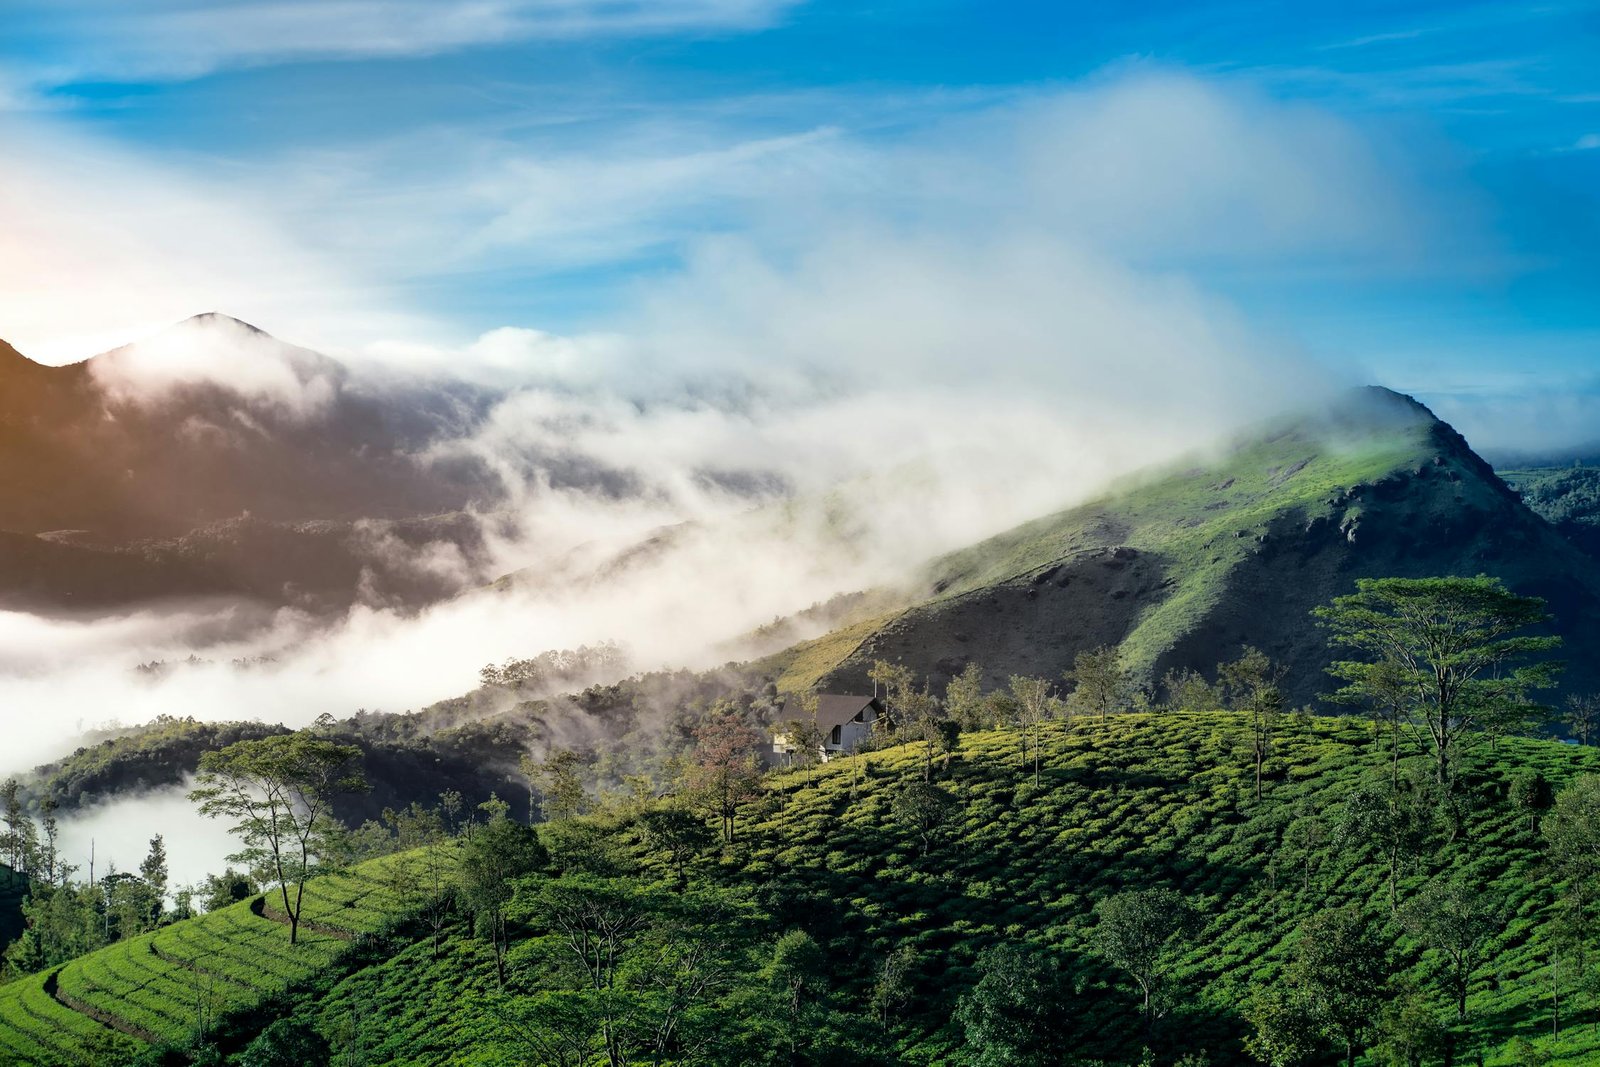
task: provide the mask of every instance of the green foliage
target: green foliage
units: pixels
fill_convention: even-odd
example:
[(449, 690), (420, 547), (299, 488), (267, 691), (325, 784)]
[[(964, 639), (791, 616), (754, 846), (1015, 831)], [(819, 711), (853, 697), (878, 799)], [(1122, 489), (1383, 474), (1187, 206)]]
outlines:
[(680, 884), (687, 884), (689, 868), (693, 861), (707, 850), (713, 842), (713, 836), (704, 820), (686, 808), (668, 803), (647, 809), (639, 818), (640, 834), (647, 849), (662, 854)]
[(1099, 910), (1099, 923), (1096, 929), (1096, 948), (1112, 965), (1128, 973), (1139, 987), (1147, 1030), (1165, 1007), (1166, 980), (1172, 965), (1193, 925), (1193, 916), (1189, 904), (1181, 894), (1167, 887), (1119, 893), (1105, 900)]
[(550, 752), (543, 761), (522, 760), (524, 772), (538, 789), (541, 795), (540, 809), (545, 821), (555, 821), (571, 818), (584, 813), (590, 806), (583, 784), (582, 757), (572, 750), (559, 749)]
[(1556, 666), (1546, 661), (1529, 660), (1558, 646), (1559, 638), (1519, 632), (1550, 621), (1543, 599), (1510, 593), (1498, 578), (1357, 579), (1357, 593), (1340, 597), (1314, 614), (1328, 627), (1334, 645), (1355, 651), (1362, 659), (1336, 662), (1329, 671), (1345, 683), (1337, 698), (1386, 704), (1402, 693), (1405, 713), (1431, 741), (1438, 784), (1449, 786), (1458, 748), (1480, 735), (1495, 736), (1520, 732), (1546, 712), (1530, 698), (1533, 692), (1553, 685)]
[(1130, 672), (1124, 667), (1120, 651), (1114, 646), (1103, 646), (1081, 652), (1075, 657), (1074, 667), (1063, 676), (1074, 685), (1070, 698), (1075, 711), (1103, 719), (1109, 714), (1123, 712), (1132, 700), (1135, 686)]
[(891, 801), (891, 813), (894, 819), (919, 839), (922, 854), (926, 855), (941, 833), (956, 807), (955, 798), (944, 789), (926, 780), (913, 780), (901, 786)]
[(325, 1067), (330, 1061), (331, 1049), (326, 1039), (308, 1025), (295, 1019), (282, 1019), (272, 1023), (248, 1046), (238, 1059), (238, 1067)]
[(64, 809), (73, 809), (86, 800), (132, 791), (182, 785), (194, 769), (202, 753), (221, 749), (236, 742), (289, 732), (285, 727), (255, 722), (208, 722), (162, 715), (136, 728), (124, 730), (80, 749), (64, 759), (38, 767), (36, 793), (54, 799)]
[(313, 879), (306, 887), (304, 911), (307, 928), (292, 946), (286, 924), (267, 918), (258, 897), (128, 939), (79, 957), (59, 969), (24, 977), (0, 987), (0, 1062), (43, 1065), (132, 1064), (142, 1041), (97, 1020), (113, 1019), (126, 1030), (168, 1045), (205, 1048), (231, 1017), (244, 1017), (346, 958), (357, 939), (390, 930), (407, 906), (388, 889), (393, 857), (338, 875)]
[(1373, 1035), (1374, 1025), (1388, 997), (1390, 970), (1387, 941), (1380, 931), (1380, 923), (1351, 905), (1312, 916), (1300, 928), (1294, 958), (1286, 972), (1286, 983), (1303, 994), (1310, 1017), (1327, 1040), (1344, 1048), (1349, 1064), (1365, 1048)]
[(1530, 831), (1537, 832), (1540, 814), (1550, 808), (1554, 802), (1554, 790), (1548, 779), (1537, 771), (1524, 771), (1514, 776), (1510, 782), (1508, 798), (1514, 806), (1528, 815)]
[(1600, 529), (1600, 469), (1585, 467), (1562, 467), (1558, 468), (1537, 468), (1499, 472), (1502, 478), (1520, 493), (1523, 500), (1535, 513), (1568, 532), (1577, 531), (1589, 532)]
[(1062, 1063), (1068, 1050), (1070, 996), (1065, 980), (1050, 955), (1028, 944), (1002, 943), (986, 949), (977, 962), (978, 981), (958, 1002), (955, 1019), (962, 1028), (968, 1061), (975, 1067), (1042, 1067)]
[(1251, 1056), (1270, 1067), (1295, 1067), (1318, 1060), (1324, 1055), (1326, 1043), (1315, 1007), (1307, 990), (1297, 985), (1269, 984), (1253, 992), (1244, 1014), (1253, 1029), (1245, 1042), (1245, 1049)]
[(476, 829), (466, 840), (461, 852), (458, 877), (464, 903), (475, 917), (479, 930), (487, 935), (493, 949), (500, 983), (504, 985), (504, 959), (508, 946), (505, 908), (512, 898), (515, 880), (544, 865), (549, 856), (532, 828), (509, 819), (502, 805), (486, 824)]
[(195, 788), (188, 794), (204, 816), (234, 819), (231, 829), (244, 847), (232, 859), (248, 862), (260, 880), (277, 883), (292, 942), (298, 937), (306, 879), (316, 870), (317, 860), (328, 852), (327, 836), (339, 826), (331, 808), (336, 795), (364, 790), (366, 780), (353, 765), (361, 751), (304, 731), (239, 742), (201, 757)]

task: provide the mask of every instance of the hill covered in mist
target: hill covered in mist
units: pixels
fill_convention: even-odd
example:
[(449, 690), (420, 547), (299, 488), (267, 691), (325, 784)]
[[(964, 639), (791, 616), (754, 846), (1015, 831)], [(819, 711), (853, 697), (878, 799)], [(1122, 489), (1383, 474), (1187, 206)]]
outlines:
[(12, 607), (100, 608), (174, 597), (233, 596), (319, 608), (349, 604), (363, 586), (410, 603), (435, 599), (459, 588), (464, 576), (427, 572), (426, 545), (452, 545), (468, 570), (483, 541), (478, 523), (444, 517), (472, 505), (492, 505), (502, 490), (489, 471), (467, 459), (432, 457), (430, 447), (470, 432), (481, 420), (493, 397), (464, 383), (374, 382), (358, 379), (334, 359), (278, 340), (237, 319), (207, 314), (187, 320), (152, 338), (62, 367), (43, 366), (0, 342), (0, 604)]
[(773, 657), (781, 688), (860, 689), (876, 659), (902, 663), (939, 686), (974, 662), (994, 684), (1014, 673), (1059, 678), (1080, 652), (1115, 645), (1138, 678), (1153, 688), (1168, 671), (1209, 671), (1244, 645), (1255, 645), (1289, 668), (1289, 695), (1310, 702), (1325, 687), (1326, 643), (1310, 611), (1353, 589), (1357, 577), (1490, 574), (1521, 593), (1544, 597), (1573, 654), (1564, 685), (1577, 692), (1600, 688), (1600, 673), (1583, 650), (1600, 642), (1600, 568), (1509, 488), (1454, 430), (1412, 399), (1378, 388), (1351, 394), (1324, 412), (1279, 421), (1211, 453), (1121, 483), (1099, 499), (1041, 518), (930, 563), (922, 573), (929, 596), (907, 607)]

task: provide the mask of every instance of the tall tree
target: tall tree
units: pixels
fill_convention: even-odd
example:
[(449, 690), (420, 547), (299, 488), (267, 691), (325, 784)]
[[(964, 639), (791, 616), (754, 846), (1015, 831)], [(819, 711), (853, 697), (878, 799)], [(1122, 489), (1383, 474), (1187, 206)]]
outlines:
[(1038, 781), (1040, 765), (1040, 727), (1051, 711), (1050, 683), (1044, 679), (1017, 675), (1010, 678), (1011, 707), (1015, 722), (1019, 730), (1021, 746), (1020, 751), (1022, 769), (1026, 770), (1031, 747), (1034, 778)]
[(1581, 745), (1588, 746), (1600, 730), (1600, 695), (1590, 694), (1571, 694), (1566, 699), (1563, 721), (1572, 735)]
[(922, 741), (923, 781), (931, 781), (933, 764), (942, 742), (942, 727), (946, 721), (936, 698), (926, 689), (905, 693), (901, 700), (901, 727), (898, 735), (903, 741)]
[(1461, 1035), (1469, 1027), (1468, 998), (1473, 978), (1484, 956), (1494, 929), (1491, 909), (1494, 903), (1480, 887), (1472, 886), (1459, 879), (1431, 884), (1407, 904), (1400, 914), (1402, 926), (1440, 957), (1443, 983), (1454, 1005), (1456, 1030), (1450, 1036), (1446, 1051), (1446, 1063), (1451, 1063)]
[(463, 843), (459, 860), (458, 875), (464, 903), (473, 913), (479, 932), (487, 934), (493, 950), (499, 984), (505, 986), (505, 956), (509, 946), (506, 909), (514, 894), (514, 880), (536, 870), (545, 863), (547, 856), (532, 828), (510, 819), (504, 804), (490, 801), (488, 821)]
[(1179, 669), (1169, 669), (1162, 678), (1161, 686), (1164, 696), (1161, 706), (1170, 711), (1211, 711), (1221, 706), (1221, 696), (1216, 687), (1207, 681), (1203, 675), (1191, 668)]
[(900, 945), (886, 955), (879, 965), (871, 997), (871, 1007), (881, 1026), (888, 1027), (903, 1007), (912, 999), (914, 992), (914, 974), (918, 964), (917, 953), (908, 945)]
[(1592, 947), (1600, 902), (1600, 775), (1579, 776), (1558, 793), (1551, 811), (1543, 821), (1543, 832), (1549, 851), (1550, 866), (1562, 883), (1561, 909), (1558, 919), (1558, 934), (1571, 945), (1573, 958), (1581, 961)]
[(569, 875), (541, 882), (525, 901), (519, 901), (519, 916), (550, 932), (550, 947), (562, 962), (575, 968), (599, 1029), (603, 1050), (610, 1067), (621, 1067), (630, 1060), (625, 1049), (627, 999), (617, 995), (630, 948), (651, 927), (652, 915), (650, 895), (638, 885), (624, 880), (599, 878), (588, 875)]
[(1257, 985), (1245, 1007), (1244, 1016), (1253, 1029), (1244, 1042), (1246, 1052), (1269, 1067), (1298, 1067), (1324, 1059), (1326, 1044), (1307, 991), (1295, 984), (1281, 982)]
[(1499, 579), (1481, 576), (1475, 578), (1359, 579), (1355, 594), (1342, 596), (1314, 613), (1329, 630), (1333, 644), (1360, 654), (1362, 659), (1335, 662), (1329, 671), (1345, 683), (1335, 697), (1351, 700), (1379, 700), (1382, 686), (1401, 685), (1406, 693), (1408, 718), (1433, 755), (1436, 781), (1449, 788), (1456, 754), (1472, 730), (1527, 717), (1537, 707), (1530, 695), (1553, 684), (1557, 665), (1534, 658), (1558, 646), (1560, 638), (1522, 632), (1550, 621), (1543, 599), (1508, 592)]
[(1398, 787), (1386, 789), (1378, 785), (1358, 788), (1346, 802), (1338, 831), (1338, 842), (1348, 853), (1370, 847), (1378, 853), (1386, 867), (1389, 905), (1392, 913), (1398, 912), (1398, 880), (1402, 871), (1412, 866), (1436, 840), (1439, 820), (1439, 787), (1420, 771), (1402, 780)]
[(955, 797), (939, 786), (925, 780), (912, 780), (902, 785), (895, 793), (891, 802), (891, 813), (895, 820), (918, 837), (922, 855), (927, 855), (934, 841), (949, 821), (956, 806)]
[(791, 930), (779, 938), (763, 971), (763, 975), (776, 997), (778, 1023), (788, 1048), (790, 1063), (799, 1062), (800, 1048), (818, 1028), (810, 1023), (824, 1004), (828, 987), (828, 963), (826, 954), (811, 936), (803, 930)]
[(278, 886), (293, 945), (297, 941), (305, 882), (316, 868), (326, 834), (338, 826), (331, 807), (335, 796), (367, 788), (357, 764), (361, 751), (303, 731), (243, 741), (201, 756), (195, 789), (188, 794), (204, 816), (235, 819), (232, 830), (244, 847), (233, 859), (247, 862)]
[(902, 701), (913, 690), (914, 676), (909, 667), (878, 660), (869, 668), (868, 677), (873, 684), (875, 697), (879, 697), (885, 708), (883, 720), (888, 731), (893, 732), (899, 728)]
[(700, 806), (720, 820), (724, 842), (734, 841), (735, 820), (739, 807), (759, 795), (761, 771), (757, 756), (762, 737), (743, 720), (734, 706), (725, 702), (715, 708), (695, 732), (695, 746), (686, 773), (687, 794)]
[(147, 925), (153, 926), (159, 923), (166, 899), (169, 879), (167, 856), (163, 835), (158, 834), (150, 839), (148, 852), (140, 867), (140, 876), (148, 890), (148, 906)]
[(3, 818), (4, 832), (0, 834), (0, 856), (4, 856), (6, 865), (20, 874), (32, 875), (37, 857), (37, 829), (26, 811), (22, 798), (20, 784), (14, 777), (0, 785), (0, 818)]
[(1132, 676), (1123, 665), (1120, 652), (1115, 646), (1106, 645), (1092, 650), (1081, 651), (1076, 655), (1073, 668), (1064, 673), (1063, 678), (1075, 685), (1069, 700), (1085, 713), (1095, 715), (1103, 722), (1108, 715), (1125, 709), (1132, 698), (1134, 688)]
[(664, 854), (680, 888), (688, 887), (688, 865), (712, 843), (712, 834), (706, 823), (699, 815), (681, 806), (661, 804), (645, 810), (639, 817), (639, 828), (646, 847)]
[(546, 821), (558, 821), (571, 818), (586, 812), (590, 805), (584, 788), (582, 770), (585, 762), (578, 753), (569, 749), (553, 749), (540, 762), (524, 756), (523, 772), (537, 788), (540, 795), (540, 808)]
[(1218, 665), (1218, 675), (1227, 705), (1231, 710), (1243, 712), (1249, 715), (1255, 798), (1261, 800), (1264, 768), (1276, 736), (1277, 724), (1282, 708), (1281, 682), (1285, 672), (1283, 668), (1275, 666), (1262, 651), (1247, 645), (1239, 659)]
[(1147, 1036), (1153, 1029), (1154, 1021), (1161, 1011), (1166, 975), (1193, 926), (1194, 914), (1183, 896), (1170, 888), (1126, 891), (1108, 898), (1100, 905), (1096, 941), (1100, 954), (1115, 967), (1125, 971), (1133, 978), (1141, 993), (1144, 1024)]
[(814, 693), (802, 699), (802, 714), (783, 725), (781, 732), (786, 743), (788, 765), (809, 771), (819, 763), (824, 755), (825, 736), (817, 721), (818, 699)]
[(989, 726), (989, 706), (985, 699), (982, 687), (983, 669), (978, 663), (968, 663), (960, 674), (953, 677), (947, 685), (944, 700), (946, 713), (966, 730), (984, 729)]
[(1352, 906), (1318, 913), (1302, 925), (1293, 961), (1288, 969), (1287, 981), (1305, 991), (1313, 1017), (1333, 1040), (1344, 1048), (1346, 1067), (1354, 1067), (1357, 1057), (1375, 1035), (1373, 1026), (1388, 998), (1390, 968), (1387, 943), (1368, 916)]
[(1526, 769), (1512, 778), (1508, 788), (1508, 799), (1514, 807), (1528, 815), (1530, 832), (1537, 833), (1541, 814), (1552, 807), (1555, 797), (1553, 786), (1541, 772)]

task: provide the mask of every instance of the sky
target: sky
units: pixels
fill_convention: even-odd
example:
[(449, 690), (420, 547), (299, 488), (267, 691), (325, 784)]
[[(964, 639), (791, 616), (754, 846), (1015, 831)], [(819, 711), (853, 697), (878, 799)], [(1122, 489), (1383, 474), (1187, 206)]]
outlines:
[[(923, 0), (9, 0), (0, 47), (0, 336), (47, 362), (82, 358), (201, 310), (223, 310), (314, 348), (459, 366), (493, 348), (500, 372), (543, 357), (487, 336), (692, 338), (651, 350), (656, 371), (693, 363), (728, 338), (705, 339), (704, 323), (812, 313), (862, 261), (896, 272), (927, 262), (1012, 261), (1024, 242), (1070, 260), (1059, 299), (1092, 299), (1070, 280), (1102, 271), (1169, 294), (1180, 290), (1248, 333), (1253, 344), (1421, 395), (1488, 445), (1540, 447), (1593, 438), (1600, 370), (1600, 6), (1593, 4), (1199, 3), (1127, 5)], [(737, 331), (740, 360), (790, 360), (781, 323)], [(886, 313), (917, 315), (921, 304), (889, 293)], [(918, 291), (961, 302), (960, 280)]]

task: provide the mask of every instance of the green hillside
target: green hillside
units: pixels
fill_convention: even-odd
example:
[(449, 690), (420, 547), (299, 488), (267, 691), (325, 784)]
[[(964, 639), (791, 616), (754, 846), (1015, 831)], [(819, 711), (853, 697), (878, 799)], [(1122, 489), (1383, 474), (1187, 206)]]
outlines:
[(388, 857), (308, 882), (300, 938), (293, 946), (269, 894), (116, 943), (57, 968), (0, 986), (0, 1063), (23, 1065), (124, 1065), (136, 1062), (187, 1062), (184, 1057), (162, 1059), (162, 1049), (181, 1048), (232, 1023), (248, 1026), (251, 1011), (268, 1011), (284, 994), (348, 956), (355, 942), (393, 926), (407, 908), (388, 875), (400, 857)]
[[(1120, 645), (1127, 665), (1151, 686), (1170, 668), (1208, 671), (1249, 643), (1290, 667), (1294, 701), (1313, 701), (1327, 659), (1324, 641), (1308, 615), (1312, 608), (1352, 589), (1356, 577), (1495, 574), (1520, 591), (1545, 597), (1573, 645), (1600, 641), (1600, 568), (1521, 502), (1451, 428), (1409, 398), (1374, 388), (1352, 394), (1327, 414), (1266, 427), (1223, 450), (1124, 483), (1106, 497), (1031, 522), (931, 563), (923, 579), (932, 596), (903, 612), (800, 647), (772, 660), (784, 689), (851, 689), (867, 684), (866, 671), (876, 659), (902, 663), (940, 684), (975, 662), (992, 685), (1015, 673), (1059, 677), (1080, 650)], [(1600, 687), (1600, 671), (1578, 661), (1566, 681), (1578, 691)]]
[[(601, 1019), (610, 1018), (623, 1063), (654, 1062), (647, 1045), (672, 1011), (681, 1063), (982, 1063), (957, 1010), (979, 980), (985, 950), (1001, 944), (1032, 946), (1051, 962), (1062, 996), (1059, 1041), (1077, 1063), (1138, 1064), (1148, 1043), (1157, 1064), (1204, 1050), (1211, 1064), (1243, 1063), (1250, 996), (1279, 984), (1308, 918), (1354, 905), (1390, 952), (1391, 1000), (1410, 987), (1428, 1017), (1449, 1018), (1441, 957), (1390, 916), (1386, 865), (1373, 841), (1340, 832), (1360, 790), (1387, 791), (1390, 755), (1365, 722), (1296, 717), (1286, 725), (1259, 802), (1241, 746), (1248, 723), (1232, 713), (1178, 713), (1046, 726), (1038, 779), (1022, 766), (1015, 732), (970, 733), (933, 777), (951, 806), (925, 845), (895, 799), (924, 773), (921, 746), (905, 745), (769, 778), (761, 798), (743, 808), (732, 846), (703, 841), (683, 855), (683, 881), (647, 824), (662, 801), (542, 827), (550, 865), (515, 884), (506, 987), (502, 992), (482, 929), (458, 913), (439, 948), (421, 939), (376, 962), (321, 981), (288, 1014), (328, 1038), (344, 1064), (602, 1064)], [(1398, 873), (1400, 913), (1430, 887), (1461, 879), (1486, 913), (1488, 940), (1472, 971), (1461, 1063), (1481, 1049), (1489, 1064), (1516, 1064), (1510, 1042), (1525, 1037), (1564, 1063), (1600, 1061), (1599, 998), (1557, 974), (1565, 1030), (1551, 1038), (1552, 951), (1559, 889), (1544, 865), (1545, 839), (1508, 795), (1516, 779), (1537, 770), (1559, 789), (1579, 774), (1600, 771), (1600, 753), (1554, 742), (1508, 739), (1463, 766), (1456, 801)], [(1106, 960), (1099, 931), (1106, 900), (1123, 891), (1158, 887), (1180, 892), (1197, 921), (1174, 955), (1166, 1011), (1146, 1036), (1131, 980)], [(107, 1009), (152, 1027), (178, 1014), (139, 978), (162, 967), (134, 945), (92, 957), (77, 969), (127, 991)], [(80, 1039), (27, 1013), (61, 1014), (34, 981), (0, 999), (8, 1039), (63, 1045)], [(611, 980), (598, 992), (573, 959), (586, 920), (610, 929)], [(175, 930), (223, 931), (256, 923), (244, 908)], [(898, 997), (882, 997), (885, 960), (903, 968)], [(797, 930), (818, 950), (797, 979)]]
[(1600, 557), (1600, 468), (1568, 465), (1563, 467), (1520, 468), (1499, 471), (1500, 477), (1519, 493), (1530, 508), (1553, 525), (1574, 544), (1592, 556)]

